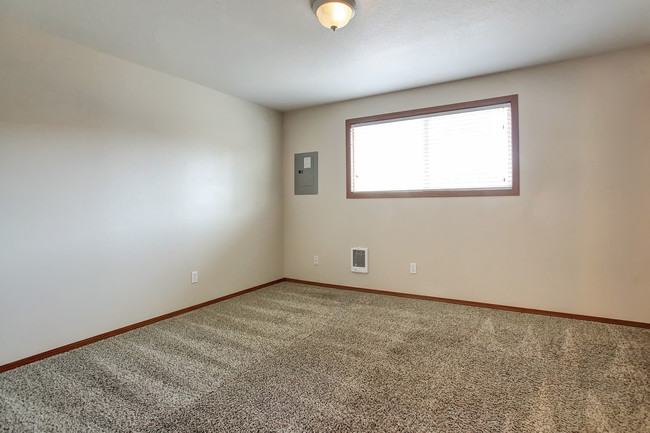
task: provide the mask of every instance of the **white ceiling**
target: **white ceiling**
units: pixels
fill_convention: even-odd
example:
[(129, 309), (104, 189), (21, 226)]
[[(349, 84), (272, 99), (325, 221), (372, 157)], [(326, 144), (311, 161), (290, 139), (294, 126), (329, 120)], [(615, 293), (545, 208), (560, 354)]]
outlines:
[(357, 0), (359, 11), (348, 26), (333, 32), (320, 25), (310, 7), (310, 0), (0, 0), (0, 15), (110, 54), (282, 111), (486, 74), (650, 43), (650, 0)]

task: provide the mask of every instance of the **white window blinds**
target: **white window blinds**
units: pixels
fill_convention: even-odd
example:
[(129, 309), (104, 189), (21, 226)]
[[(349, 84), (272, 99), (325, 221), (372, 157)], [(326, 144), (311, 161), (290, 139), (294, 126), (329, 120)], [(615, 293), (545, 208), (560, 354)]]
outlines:
[(350, 174), (351, 192), (446, 190), (462, 190), (511, 189), (513, 185), (512, 111), (510, 102), (499, 104), (376, 121), (352, 123), (349, 130)]

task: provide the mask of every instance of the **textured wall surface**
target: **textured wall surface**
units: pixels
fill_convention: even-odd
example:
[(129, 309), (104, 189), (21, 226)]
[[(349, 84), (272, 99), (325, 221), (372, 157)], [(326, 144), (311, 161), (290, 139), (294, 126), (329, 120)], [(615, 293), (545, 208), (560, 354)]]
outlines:
[[(285, 276), (292, 278), (339, 284), (638, 321), (650, 322), (650, 223), (650, 145), (650, 46), (572, 61), (291, 112), (285, 115)], [(519, 94), (521, 193), (520, 197), (419, 198), (409, 199), (345, 199), (345, 120), (349, 118), (513, 94)], [(293, 196), (293, 177), (290, 162), (295, 152), (319, 151), (319, 196)], [(352, 246), (369, 247), (369, 275), (350, 273), (349, 257)], [(409, 262), (417, 262), (418, 274), (409, 274)], [(313, 266), (313, 255), (320, 255), (320, 266)]]
[[(281, 115), (269, 109), (0, 20), (0, 247), (0, 365), (11, 361), (282, 277), (282, 216), (280, 140)], [(190, 272), (199, 271), (199, 284), (190, 285)]]

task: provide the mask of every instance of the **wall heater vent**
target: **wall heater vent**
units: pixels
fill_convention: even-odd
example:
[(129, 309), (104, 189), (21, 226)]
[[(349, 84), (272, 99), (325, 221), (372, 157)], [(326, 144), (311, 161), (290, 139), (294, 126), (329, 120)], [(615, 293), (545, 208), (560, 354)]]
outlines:
[(368, 248), (354, 247), (351, 250), (351, 271), (358, 273), (368, 273)]

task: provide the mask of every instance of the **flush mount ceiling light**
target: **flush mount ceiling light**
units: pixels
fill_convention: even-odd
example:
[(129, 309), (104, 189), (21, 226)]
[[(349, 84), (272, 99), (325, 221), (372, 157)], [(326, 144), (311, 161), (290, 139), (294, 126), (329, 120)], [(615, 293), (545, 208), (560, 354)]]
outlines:
[(330, 28), (334, 31), (347, 25), (350, 20), (354, 15), (356, 10), (356, 4), (355, 0), (312, 0), (312, 8), (321, 24), (325, 27)]

